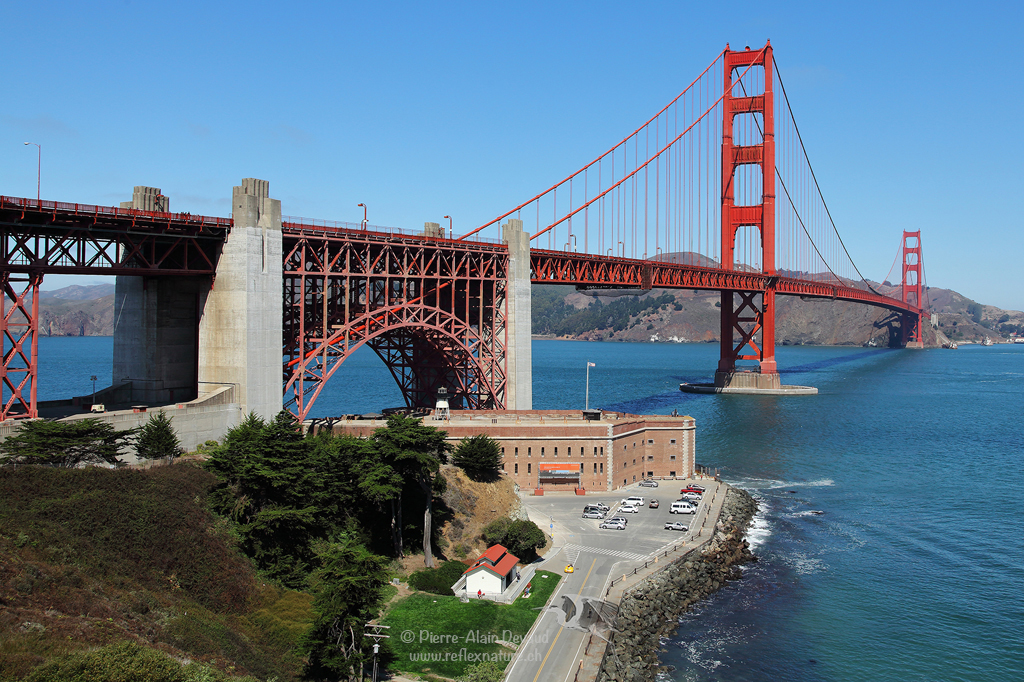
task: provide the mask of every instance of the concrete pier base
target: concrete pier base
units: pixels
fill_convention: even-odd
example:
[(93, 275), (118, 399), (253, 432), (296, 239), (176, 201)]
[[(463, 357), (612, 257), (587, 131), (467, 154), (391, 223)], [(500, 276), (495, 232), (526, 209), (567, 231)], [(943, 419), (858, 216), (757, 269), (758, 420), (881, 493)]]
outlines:
[(818, 393), (817, 388), (805, 386), (787, 385), (782, 384), (780, 375), (776, 372), (763, 374), (759, 372), (743, 371), (735, 371), (729, 372), (717, 371), (714, 384), (692, 384), (686, 383), (680, 384), (680, 390), (684, 392), (709, 394), (713, 393), (730, 394), (771, 395), (813, 395)]

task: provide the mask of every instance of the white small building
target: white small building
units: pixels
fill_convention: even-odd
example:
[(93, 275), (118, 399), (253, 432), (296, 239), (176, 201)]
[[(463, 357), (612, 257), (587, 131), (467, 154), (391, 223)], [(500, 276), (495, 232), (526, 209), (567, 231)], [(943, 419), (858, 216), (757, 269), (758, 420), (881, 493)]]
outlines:
[(470, 597), (483, 594), (490, 595), (497, 595), (503, 593), (507, 587), (514, 582), (516, 575), (516, 566), (519, 560), (516, 556), (512, 555), (501, 545), (494, 545), (487, 550), (463, 575), (465, 579), (465, 589)]

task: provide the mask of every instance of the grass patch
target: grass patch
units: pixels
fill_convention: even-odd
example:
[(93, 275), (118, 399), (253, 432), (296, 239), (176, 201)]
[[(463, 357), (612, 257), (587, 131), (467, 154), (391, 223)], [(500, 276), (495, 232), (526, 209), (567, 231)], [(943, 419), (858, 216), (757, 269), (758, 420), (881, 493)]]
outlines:
[(467, 603), (460, 602), (459, 598), (417, 593), (395, 603), (382, 623), (391, 627), (389, 643), (396, 657), (392, 667), (402, 672), (434, 673), (450, 677), (462, 675), (467, 667), (481, 660), (495, 660), (504, 668), (514, 653), (514, 649), (503, 646), (497, 639), (518, 644), (524, 639), (561, 579), (560, 575), (540, 570), (531, 580), (533, 591), (528, 599), (520, 598), (510, 605), (472, 599)]

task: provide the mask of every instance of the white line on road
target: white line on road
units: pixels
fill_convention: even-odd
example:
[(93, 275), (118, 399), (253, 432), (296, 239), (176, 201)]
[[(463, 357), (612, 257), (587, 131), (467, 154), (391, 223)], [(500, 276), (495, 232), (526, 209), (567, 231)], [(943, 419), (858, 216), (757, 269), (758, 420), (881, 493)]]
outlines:
[(621, 551), (601, 548), (586, 547), (582, 546), (569, 544), (563, 548), (567, 553), (572, 552), (586, 552), (618, 557), (633, 560), (644, 560), (647, 555), (643, 555)]

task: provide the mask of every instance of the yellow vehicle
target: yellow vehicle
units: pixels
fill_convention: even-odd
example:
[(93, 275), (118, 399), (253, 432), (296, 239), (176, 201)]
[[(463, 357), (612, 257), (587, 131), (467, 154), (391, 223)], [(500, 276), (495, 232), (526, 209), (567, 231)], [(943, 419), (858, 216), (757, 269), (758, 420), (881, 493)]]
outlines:
[(573, 564), (567, 564), (564, 570), (565, 573), (572, 573), (574, 572), (574, 568)]

